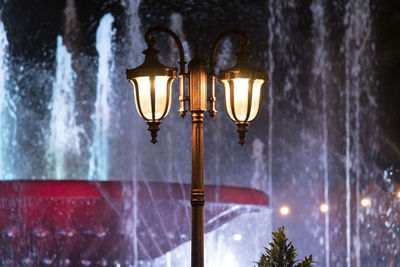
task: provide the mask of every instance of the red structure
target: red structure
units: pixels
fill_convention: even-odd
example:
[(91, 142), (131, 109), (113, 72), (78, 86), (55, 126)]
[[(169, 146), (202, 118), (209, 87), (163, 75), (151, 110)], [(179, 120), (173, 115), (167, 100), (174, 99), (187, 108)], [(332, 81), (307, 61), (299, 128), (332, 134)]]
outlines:
[[(161, 255), (190, 239), (190, 186), (172, 183), (140, 182), (136, 183), (126, 182), (49, 181), (1, 181), (0, 186), (0, 228), (1, 232), (0, 255), (2, 266), (17, 266), (21, 265), (42, 266), (106, 266), (111, 263), (131, 264), (136, 260), (149, 260)], [(205, 227), (207, 232), (242, 213), (254, 211), (268, 205), (268, 197), (260, 191), (242, 188), (206, 186)]]

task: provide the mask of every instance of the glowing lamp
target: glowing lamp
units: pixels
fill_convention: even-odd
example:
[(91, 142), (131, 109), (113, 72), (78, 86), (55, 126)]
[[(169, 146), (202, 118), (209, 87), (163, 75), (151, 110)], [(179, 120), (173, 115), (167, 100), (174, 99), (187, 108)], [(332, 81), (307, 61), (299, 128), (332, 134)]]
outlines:
[(260, 107), (261, 97), (261, 89), (263, 84), (269, 81), (267, 74), (251, 66), (249, 60), (249, 54), (244, 49), (243, 44), (241, 51), (237, 53), (237, 63), (234, 67), (227, 70), (220, 71), (219, 80), (225, 87), (225, 102), (228, 115), (234, 121), (238, 127), (238, 131), (241, 145), (245, 143), (244, 138), (247, 131), (247, 127), (252, 120), (257, 116)]
[(371, 200), (368, 198), (363, 198), (362, 200), (361, 198), (360, 204), (364, 207), (372, 206), (371, 205)]
[(323, 214), (324, 213), (328, 212), (329, 208), (330, 207), (326, 204), (324, 203), (320, 205), (320, 210)]
[(400, 199), (400, 190), (397, 194), (397, 198)]
[(288, 206), (282, 206), (279, 211), (281, 215), (286, 216), (290, 213), (290, 210)]
[(145, 56), (144, 63), (137, 68), (126, 70), (127, 79), (133, 84), (134, 97), (137, 110), (140, 116), (146, 121), (149, 126), (148, 130), (150, 131), (152, 136), (151, 143), (157, 143), (157, 131), (160, 129), (159, 126), (162, 120), (169, 112), (171, 104), (171, 87), (172, 83), (177, 76), (177, 68), (168, 67), (160, 63), (157, 56), (159, 51), (153, 48), (154, 41), (148, 43), (148, 48), (142, 52)]
[(239, 241), (242, 240), (242, 235), (240, 234), (235, 234), (234, 233), (233, 238), (235, 241)]

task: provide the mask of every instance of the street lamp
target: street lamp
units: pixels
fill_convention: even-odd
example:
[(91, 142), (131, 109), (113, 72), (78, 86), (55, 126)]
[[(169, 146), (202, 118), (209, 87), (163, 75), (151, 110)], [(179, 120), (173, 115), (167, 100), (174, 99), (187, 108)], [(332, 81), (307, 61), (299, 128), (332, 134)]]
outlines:
[[(164, 32), (171, 36), (178, 47), (180, 60), (179, 78), (180, 82), (180, 90), (179, 100), (180, 106), (178, 111), (183, 118), (189, 109), (192, 114), (192, 183), (191, 194), (192, 216), (192, 267), (204, 267), (204, 217), (203, 208), (205, 200), (203, 176), (203, 128), (204, 112), (208, 111), (211, 117), (216, 116), (215, 100), (215, 75), (214, 71), (216, 51), (221, 40), (231, 34), (241, 36), (240, 45), (240, 50), (237, 54), (237, 64), (232, 68), (221, 71), (218, 78), (225, 88), (225, 102), (228, 114), (238, 127), (239, 139), (242, 146), (245, 142), (245, 133), (249, 124), (257, 115), (261, 101), (261, 86), (268, 81), (268, 76), (263, 72), (252, 67), (249, 61), (249, 54), (245, 51), (250, 42), (244, 32), (237, 30), (230, 30), (223, 33), (217, 38), (213, 45), (209, 65), (210, 74), (207, 74), (207, 63), (200, 58), (199, 51), (195, 50), (195, 55), (188, 65), (188, 72), (186, 72), (183, 46), (177, 35), (169, 29), (164, 27), (153, 27), (146, 32), (145, 38), (148, 48), (143, 51), (145, 58), (144, 63), (137, 68), (126, 70), (127, 79), (131, 82), (134, 88), (134, 96), (137, 110), (141, 117), (146, 120), (152, 137), (151, 142), (156, 144), (158, 131), (162, 120), (169, 112), (171, 103), (171, 84), (177, 76), (177, 69), (165, 66), (160, 63), (157, 56), (159, 52), (154, 47), (156, 40), (151, 34), (158, 32)], [(207, 79), (210, 79), (209, 94), (207, 97)], [(188, 94), (186, 94), (185, 79), (188, 79)], [(207, 110), (207, 102), (209, 102), (209, 107)], [(186, 103), (190, 103), (188, 109)]]
[(257, 116), (259, 109), (261, 98), (261, 87), (268, 79), (267, 75), (251, 66), (249, 62), (249, 55), (245, 50), (247, 44), (241, 43), (241, 50), (236, 54), (237, 58), (237, 64), (233, 67), (227, 70), (220, 71), (219, 76), (219, 81), (225, 86), (225, 102), (227, 111), (230, 118), (235, 122), (238, 127), (238, 131), (240, 140), (239, 142), (242, 146), (244, 144), (245, 132), (247, 132), (247, 127), (252, 120)]

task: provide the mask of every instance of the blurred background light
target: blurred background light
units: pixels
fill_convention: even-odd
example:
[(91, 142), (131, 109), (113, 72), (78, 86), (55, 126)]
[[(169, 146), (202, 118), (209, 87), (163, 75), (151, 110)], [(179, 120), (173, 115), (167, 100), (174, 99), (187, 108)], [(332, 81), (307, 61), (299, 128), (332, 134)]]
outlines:
[(240, 234), (235, 234), (234, 233), (233, 238), (235, 241), (239, 241), (242, 240), (242, 235)]
[(324, 213), (328, 211), (329, 210), (329, 206), (325, 203), (324, 203), (320, 205), (320, 211)]
[(282, 206), (279, 211), (281, 215), (286, 216), (290, 213), (290, 210), (288, 206)]
[(361, 204), (364, 208), (365, 207), (371, 206), (371, 199), (367, 198), (363, 198), (362, 200), (361, 198)]

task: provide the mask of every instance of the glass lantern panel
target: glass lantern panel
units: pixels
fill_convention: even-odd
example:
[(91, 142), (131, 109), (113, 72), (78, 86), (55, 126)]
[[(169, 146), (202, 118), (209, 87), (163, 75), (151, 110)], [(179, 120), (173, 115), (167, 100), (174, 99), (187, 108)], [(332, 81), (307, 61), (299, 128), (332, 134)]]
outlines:
[(233, 79), (234, 87), (234, 112), (238, 121), (245, 121), (246, 119), (248, 107), (248, 89), (249, 79), (241, 78), (235, 78), (237, 79)]
[(155, 79), (155, 119), (162, 119), (164, 114), (166, 110), (169, 111), (171, 101), (167, 101), (167, 97), (169, 93), (169, 98), (171, 97), (170, 92), (171, 92), (170, 88), (167, 88), (167, 84), (170, 77), (168, 76), (156, 76)]
[(167, 116), (170, 110), (172, 99), (172, 92), (171, 87), (172, 89), (172, 84), (175, 79), (173, 79), (169, 77), (169, 78), (171, 81), (169, 83), (168, 92), (167, 92), (169, 95), (169, 100), (167, 104), (167, 112), (166, 112), (164, 117)]
[(253, 120), (256, 116), (260, 106), (261, 90), (262, 85), (264, 82), (264, 80), (260, 79), (256, 79), (253, 83), (253, 90), (252, 95), (251, 110), (250, 115), (248, 120), (249, 122)]
[(231, 103), (230, 88), (229, 82), (225, 80), (222, 80), (222, 82), (225, 88), (225, 102), (227, 111), (230, 118), (234, 121), (236, 121), (232, 113)]
[[(145, 77), (137, 77), (136, 79), (138, 86), (139, 87), (134, 89), (136, 89), (139, 96), (139, 103), (136, 103), (137, 109), (139, 105), (140, 106), (144, 119), (149, 120), (153, 119), (152, 118), (151, 100), (150, 85), (150, 80), (148, 76), (143, 76)], [(134, 101), (137, 101), (136, 97)]]
[(131, 79), (130, 81), (133, 87), (133, 91), (134, 95), (135, 104), (138, 114), (143, 118), (140, 112), (137, 99), (137, 89), (134, 82)]

